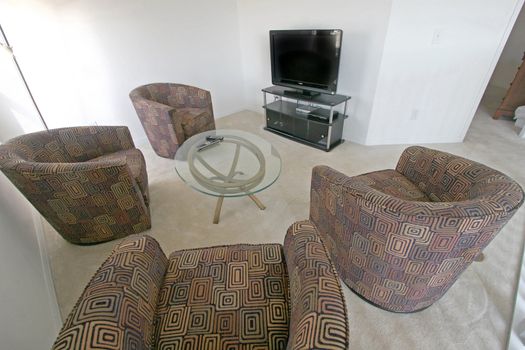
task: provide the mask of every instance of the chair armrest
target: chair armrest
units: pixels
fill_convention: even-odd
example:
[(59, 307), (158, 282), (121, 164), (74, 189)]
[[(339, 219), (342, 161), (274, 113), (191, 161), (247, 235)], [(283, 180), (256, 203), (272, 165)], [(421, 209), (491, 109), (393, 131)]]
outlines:
[[(16, 137), (3, 144), (1, 153), (10, 152), (17, 158), (22, 158), (28, 160), (34, 160), (42, 162), (52, 161), (59, 162), (83, 162), (107, 154), (129, 149), (134, 148), (134, 143), (128, 128), (125, 126), (83, 126), (79, 127), (73, 127), (53, 129), (26, 134)], [(4, 158), (1, 154), (0, 157)]]
[[(176, 109), (172, 114), (172, 119), (178, 121), (182, 126), (182, 131), (184, 138), (180, 140), (183, 142), (188, 138), (198, 133), (215, 129), (215, 121), (213, 111), (212, 101), (210, 92), (196, 87), (186, 85), (174, 84), (171, 90), (171, 96), (168, 98)], [(188, 109), (192, 109), (191, 116), (192, 122), (188, 123), (188, 118), (184, 117)], [(194, 116), (195, 110), (199, 110), (199, 114)], [(177, 128), (180, 126), (176, 125), (173, 127)]]
[(349, 332), (346, 305), (337, 273), (321, 240), (313, 224), (309, 221), (295, 222), (288, 230), (284, 244), (284, 249), (290, 284), (290, 301), (291, 319), (289, 333), (288, 349), (347, 349)]
[[(156, 153), (165, 157), (173, 158), (178, 146), (185, 140), (183, 128), (179, 118), (173, 118), (176, 108), (143, 97), (136, 91), (132, 91), (129, 95), (138, 116), (149, 140)], [(160, 140), (170, 140), (167, 144), (163, 145), (159, 144)]]
[(164, 277), (168, 262), (158, 243), (152, 237), (135, 235), (127, 238), (117, 245), (108, 258), (101, 266), (92, 278), (66, 320), (52, 348), (54, 350), (89, 349), (151, 349), (154, 341), (154, 327), (155, 311), (159, 293)]
[(173, 106), (168, 105), (149, 99), (144, 97), (136, 91), (132, 91), (129, 96), (135, 108), (137, 109), (137, 107), (146, 111), (151, 114), (155, 112), (160, 113), (165, 116), (165, 115), (169, 115), (169, 112), (175, 109)]
[[(369, 186), (366, 181), (360, 180), (354, 177), (348, 176), (330, 167), (321, 165), (322, 166), (315, 166), (312, 171), (310, 210), (310, 219), (317, 224), (320, 215), (325, 211), (332, 215), (336, 215), (337, 205), (342, 206), (344, 201), (344, 196), (350, 194), (372, 204), (383, 206), (388, 206), (392, 200), (398, 200), (409, 206), (411, 202), (404, 201), (381, 192)], [(329, 198), (321, 198), (321, 197), (329, 196)]]

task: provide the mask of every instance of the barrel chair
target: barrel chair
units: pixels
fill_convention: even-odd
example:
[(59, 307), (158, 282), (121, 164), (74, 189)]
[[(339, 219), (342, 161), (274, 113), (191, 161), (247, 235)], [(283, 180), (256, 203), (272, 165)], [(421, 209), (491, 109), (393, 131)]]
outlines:
[(149, 207), (148, 180), (145, 161), (141, 151), (135, 148), (128, 128), (124, 126), (87, 126), (83, 127), (64, 128), (32, 133), (13, 138), (0, 146), (0, 169), (28, 200), (63, 238), (72, 243), (79, 244), (90, 244), (102, 242), (141, 232), (151, 227)]
[(66, 320), (53, 346), (53, 350), (92, 349), (283, 349), (348, 349), (348, 322), (346, 308), (337, 275), (323, 244), (312, 226), (307, 222), (299, 222), (290, 227), (285, 238), (284, 246), (277, 244), (242, 244), (175, 251), (167, 258), (155, 240), (147, 235), (129, 236), (118, 245), (94, 275)]
[(172, 159), (178, 148), (185, 140), (198, 133), (215, 129), (215, 123), (210, 92), (196, 87), (186, 85), (169, 83), (154, 83), (135, 88), (129, 95), (151, 145), (154, 150), (159, 156)]
[(349, 177), (326, 166), (315, 167), (312, 174), (310, 220), (327, 246), (336, 267), (343, 281), (355, 292), (368, 301), (386, 310), (397, 312), (412, 312), (426, 308), (441, 298), (472, 262), (491, 241), (523, 203), (524, 193), (520, 186), (506, 175), (479, 163), (447, 153), (422, 147), (409, 147), (402, 154), (395, 169), (377, 171), (353, 177)]

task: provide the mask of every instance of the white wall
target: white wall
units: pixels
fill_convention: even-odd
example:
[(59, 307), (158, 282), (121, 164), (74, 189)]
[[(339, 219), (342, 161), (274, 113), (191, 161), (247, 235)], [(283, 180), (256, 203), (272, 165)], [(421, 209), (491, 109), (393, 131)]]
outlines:
[[(239, 45), (236, 0), (215, 1), (201, 0), (186, 1), (180, 0), (120, 0), (32, 1), (31, 5), (25, 6), (26, 2), (8, 0), (7, 9), (15, 15), (5, 16), (5, 27), (29, 76), (33, 77), (31, 86), (50, 127), (68, 126), (78, 124), (123, 124), (129, 126), (136, 141), (143, 142), (145, 135), (128, 96), (129, 91), (139, 85), (154, 82), (176, 82), (199, 86), (211, 91), (215, 114), (219, 117), (243, 109), (242, 92), (242, 74)], [(63, 99), (74, 102), (72, 108), (61, 108)], [(49, 44), (53, 47), (50, 51), (44, 47)]]
[(5, 0), (0, 6), (0, 15), (36, 98), (50, 127), (84, 124), (124, 124), (129, 126), (137, 143), (145, 142), (145, 135), (128, 98), (128, 92), (137, 85), (157, 81), (170, 81), (191, 84), (211, 90), (216, 116), (229, 114), (247, 107), (261, 112), (262, 98), (261, 88), (271, 85), (268, 34), (269, 29), (320, 28), (343, 28), (343, 48), (338, 92), (353, 96), (349, 106), (350, 117), (345, 123), (344, 137), (354, 142), (370, 144), (456, 142), (462, 141), (520, 6), (524, 0), (441, 1), (387, 0), (368, 2), (360, 0), (333, 0), (322, 4), (314, 0), (264, 1), (250, 0), (196, 1), (98, 0), (55, 1), (47, 0)]
[(517, 71), (517, 67), (522, 63), (522, 59), (525, 51), (525, 7), (522, 8), (517, 18), (511, 33), (500, 57), (498, 63), (490, 80), (489, 85), (492, 89), (500, 89), (502, 90), (499, 96), (500, 100), (514, 78)]
[(2, 0), (0, 4), (0, 22), (10, 43), (14, 47), (14, 52), (41, 111), (47, 123), (50, 128), (71, 125), (84, 125), (84, 119), (80, 109), (77, 95), (76, 82), (71, 80), (71, 66), (65, 53), (60, 29), (57, 25), (55, 14), (51, 5), (41, 0)]
[(37, 232), (33, 218), (33, 209), (12, 184), (1, 174), (0, 179), (0, 242), (0, 302), (0, 336), (2, 349), (49, 349), (58, 333), (61, 323), (51, 278), (48, 268), (40, 253), (40, 244), (37, 235), (43, 232)]
[[(4, 47), (0, 47), (0, 119), (1, 123), (0, 128), (0, 143), (4, 142), (13, 136), (42, 129), (43, 125), (39, 120), (36, 110), (32, 105), (30, 98), (14, 62), (11, 52)], [(0, 43), (6, 45), (2, 37), (0, 35)]]
[(269, 43), (269, 29), (293, 29), (334, 28), (343, 30), (343, 39), (338, 88), (338, 93), (350, 95), (352, 99), (349, 106), (350, 118), (345, 121), (344, 137), (360, 143), (365, 141), (379, 69), (391, 4), (391, 0), (372, 1), (350, 0), (336, 0), (322, 2), (311, 0), (291, 0), (287, 1), (271, 0), (264, 1), (250, 0), (238, 0), (239, 14), (240, 41), (243, 65), (244, 87), (247, 107), (260, 112), (263, 103), (261, 89), (271, 85), (271, 77)]
[(366, 144), (384, 144), (462, 142), (514, 21), (524, 0), (466, 0), (462, 1), (446, 0), (394, 0), (383, 55), (372, 115)]
[[(58, 332), (61, 322), (44, 245), (41, 229), (40, 221), (36, 221), (35, 212), (27, 201), (2, 173), (0, 176), (0, 323), (0, 349), (41, 349), (50, 348)], [(10, 55), (0, 47), (0, 143), (19, 134), (43, 129), (36, 112), (23, 85)]]

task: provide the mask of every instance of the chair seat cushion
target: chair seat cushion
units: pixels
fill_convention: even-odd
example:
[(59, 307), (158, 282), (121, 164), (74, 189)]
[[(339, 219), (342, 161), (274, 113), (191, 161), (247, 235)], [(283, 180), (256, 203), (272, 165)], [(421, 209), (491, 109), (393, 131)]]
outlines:
[(205, 108), (178, 108), (174, 114), (173, 112), (173, 118), (179, 118), (184, 132), (184, 135), (186, 139), (194, 135), (206, 131), (215, 129), (214, 120), (210, 114), (209, 110)]
[(402, 199), (410, 201), (431, 201), (419, 188), (400, 173), (391, 169), (387, 169), (385, 170), (377, 171), (353, 177), (353, 179), (365, 182), (368, 185), (372, 188), (383, 193)]
[(126, 162), (130, 170), (132, 175), (136, 181), (139, 188), (144, 196), (146, 204), (148, 203), (148, 180), (145, 161), (144, 157), (141, 150), (134, 148), (124, 150), (112, 153), (106, 154), (102, 156), (94, 158), (88, 161), (97, 161), (112, 160), (125, 159)]
[(288, 292), (288, 278), (281, 244), (246, 245), (242, 244), (172, 252), (169, 258), (168, 268), (164, 283), (161, 289), (157, 313), (157, 348), (182, 349), (238, 349), (242, 348), (259, 349), (283, 349), (287, 346), (289, 321)]

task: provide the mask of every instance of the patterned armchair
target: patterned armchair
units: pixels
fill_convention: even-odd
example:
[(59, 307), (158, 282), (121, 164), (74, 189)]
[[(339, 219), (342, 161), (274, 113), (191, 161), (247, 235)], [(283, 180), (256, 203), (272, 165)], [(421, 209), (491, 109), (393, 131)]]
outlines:
[(310, 217), (328, 248), (340, 276), (352, 290), (372, 303), (386, 310), (398, 312), (411, 312), (426, 308), (442, 297), (461, 274), (490, 242), (523, 203), (524, 194), (520, 186), (504, 174), (478, 163), (446, 153), (422, 147), (409, 147), (403, 152), (395, 170), (382, 170), (354, 177), (349, 177), (325, 166), (314, 167), (312, 178)]
[(151, 227), (148, 200), (148, 180), (144, 158), (140, 150), (136, 149), (127, 126), (92, 126), (88, 127), (64, 128), (27, 134), (12, 139), (0, 146), (0, 169), (42, 215), (67, 241), (77, 244), (89, 244), (103, 242), (146, 230)]
[(175, 251), (167, 259), (155, 239), (148, 236), (128, 237), (118, 245), (92, 278), (64, 324), (52, 350), (91, 349), (311, 349), (347, 349), (348, 343), (347, 313), (337, 274), (319, 237), (308, 222), (294, 224), (288, 231), (284, 244), (235, 245)]
[(194, 135), (205, 131), (214, 130), (215, 126), (211, 97), (208, 91), (195, 87), (180, 84), (162, 83), (155, 83), (138, 87), (130, 92), (130, 97), (152, 147), (159, 156), (172, 159), (178, 148), (185, 140)]

